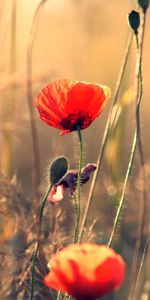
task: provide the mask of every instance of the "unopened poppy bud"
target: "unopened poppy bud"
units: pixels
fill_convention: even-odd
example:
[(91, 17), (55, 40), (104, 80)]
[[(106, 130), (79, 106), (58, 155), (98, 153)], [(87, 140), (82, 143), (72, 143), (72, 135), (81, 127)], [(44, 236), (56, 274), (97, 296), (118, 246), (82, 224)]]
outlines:
[(145, 13), (146, 11), (149, 6), (149, 0), (138, 0), (138, 3), (141, 8), (142, 8)]
[[(52, 190), (51, 191), (48, 197), (48, 199), (51, 204), (55, 204), (63, 200), (65, 192), (66, 189), (70, 189), (70, 194), (73, 195), (77, 187), (78, 174), (78, 170), (77, 169), (73, 170), (67, 170), (67, 172), (65, 172), (64, 176), (61, 176), (62, 174), (57, 174), (57, 165), (57, 163), (59, 168), (60, 166), (60, 164), (58, 164), (58, 160), (61, 162), (62, 158), (64, 159), (62, 156), (52, 163), (51, 172), (51, 181), (53, 184)], [(86, 183), (90, 178), (91, 173), (95, 171), (97, 167), (96, 168), (96, 164), (88, 163), (83, 169), (82, 167), (81, 173), (80, 184), (82, 185)], [(58, 182), (58, 175), (62, 177), (60, 179)], [(58, 169), (58, 170), (62, 170), (60, 169), (62, 168)], [(68, 166), (67, 164), (66, 167)], [(66, 170), (65, 168), (64, 171)]]
[(61, 156), (61, 157), (56, 158), (58, 159), (53, 160), (50, 166), (50, 181), (53, 185), (59, 182), (60, 179), (64, 176), (68, 169), (68, 161), (65, 157)]
[(135, 34), (137, 34), (140, 23), (140, 17), (139, 13), (133, 10), (128, 16), (128, 19), (130, 27), (133, 29)]

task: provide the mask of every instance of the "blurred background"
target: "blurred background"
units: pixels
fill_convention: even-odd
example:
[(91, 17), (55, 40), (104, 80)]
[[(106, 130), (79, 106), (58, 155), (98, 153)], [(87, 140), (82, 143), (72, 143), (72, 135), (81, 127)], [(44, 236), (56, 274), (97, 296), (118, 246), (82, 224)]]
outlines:
[[(0, 0), (0, 47), (1, 51), (0, 60), (0, 186), (1, 207), (0, 214), (2, 210), (0, 243), (5, 246), (2, 256), (7, 253), (9, 243), (12, 237), (24, 234), (24, 241), (18, 239), (21, 244), (26, 243), (25, 232), (17, 231), (22, 227), (22, 223), (29, 228), (31, 224), (32, 215), (29, 221), (25, 220), (28, 210), (32, 210), (33, 190), (33, 183), (34, 179), (32, 175), (34, 167), (38, 174), (35, 184), (38, 189), (38, 196), (43, 194), (49, 182), (48, 177), (48, 168), (51, 160), (60, 155), (66, 156), (69, 160), (70, 168), (78, 168), (78, 144), (75, 132), (61, 137), (58, 130), (48, 126), (40, 121), (36, 110), (32, 104), (35, 96), (43, 86), (53, 80), (63, 78), (74, 79), (104, 84), (111, 88), (113, 97), (117, 79), (130, 31), (127, 20), (127, 16), (130, 11), (136, 8), (136, 1), (132, 0), (121, 1), (83, 0), (43, 0), (39, 8), (40, 0)], [(111, 231), (115, 206), (118, 201), (129, 158), (135, 125), (134, 111), (135, 105), (133, 101), (132, 90), (134, 82), (135, 58), (135, 45), (133, 41), (125, 74), (118, 100), (121, 104), (121, 112), (118, 118), (118, 124), (112, 138), (108, 141), (101, 169), (99, 174), (88, 220), (89, 228), (94, 223), (94, 240), (99, 243), (106, 242)], [(121, 236), (118, 248), (130, 265), (135, 244), (139, 209), (138, 205), (143, 186), (140, 164), (137, 158), (126, 194), (126, 202), (123, 217), (123, 224), (120, 229)], [(148, 180), (147, 187), (149, 187), (150, 174), (149, 157), (150, 146), (149, 139), (149, 128), (150, 124), (149, 111), (149, 102), (150, 92), (149, 88), (150, 48), (149, 30), (150, 26), (149, 11), (148, 11), (144, 44), (143, 71), (144, 92), (141, 113), (142, 136), (146, 170)], [(84, 151), (84, 163), (96, 163), (98, 153), (111, 103), (111, 99), (104, 112), (89, 128), (83, 131)], [(25, 296), (20, 296), (5, 291), (1, 299), (29, 299)], [(127, 288), (122, 289), (118, 297), (113, 295), (107, 299), (122, 299), (117, 297), (127, 298), (129, 286), (127, 277)], [(145, 291), (144, 280), (142, 276), (140, 288), (136, 299), (147, 300), (143, 295)], [(35, 143), (37, 155), (34, 162), (33, 155), (33, 139), (31, 127), (37, 131), (37, 139)], [(83, 188), (83, 209), (86, 202), (90, 184)], [(13, 286), (16, 273), (12, 275), (9, 284)], [(66, 229), (71, 225), (71, 217), (65, 225)], [(20, 221), (18, 217), (21, 212), (25, 218)], [(13, 252), (17, 242), (13, 240)], [(21, 209), (17, 201), (21, 201)], [(32, 127), (32, 120), (36, 128)], [(12, 259), (8, 262), (12, 266)], [(18, 266), (14, 269), (18, 272)]]

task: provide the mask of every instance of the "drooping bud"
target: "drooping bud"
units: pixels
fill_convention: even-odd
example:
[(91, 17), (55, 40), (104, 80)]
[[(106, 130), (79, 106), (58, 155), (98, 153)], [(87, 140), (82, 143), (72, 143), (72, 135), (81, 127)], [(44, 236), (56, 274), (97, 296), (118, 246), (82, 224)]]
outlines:
[(60, 179), (64, 176), (68, 169), (68, 161), (65, 157), (61, 156), (62, 157), (59, 157), (52, 161), (51, 165), (50, 166), (50, 181), (53, 185), (59, 182)]
[(139, 13), (133, 10), (132, 10), (130, 14), (129, 12), (128, 18), (129, 24), (130, 26), (133, 30), (135, 34), (137, 34), (140, 23), (140, 17)]
[(149, 0), (138, 0), (138, 3), (141, 8), (142, 8), (144, 13), (145, 13), (147, 9), (149, 6)]
[[(66, 188), (70, 190), (70, 194), (72, 195), (74, 194), (77, 187), (78, 174), (78, 170), (77, 169), (73, 170), (68, 169), (68, 170), (58, 181), (58, 177), (56, 177), (56, 172), (57, 168), (56, 167), (58, 162), (55, 161), (51, 164), (55, 166), (53, 166), (51, 174), (51, 181), (53, 184), (52, 190), (51, 191), (48, 197), (49, 202), (52, 204), (56, 204), (62, 200), (63, 200)], [(80, 184), (83, 185), (87, 182), (90, 178), (91, 173), (95, 171), (97, 167), (96, 168), (96, 164), (88, 163), (83, 169), (82, 167), (81, 173)], [(59, 167), (61, 166), (59, 165), (58, 165)], [(61, 162), (60, 158), (59, 159)]]

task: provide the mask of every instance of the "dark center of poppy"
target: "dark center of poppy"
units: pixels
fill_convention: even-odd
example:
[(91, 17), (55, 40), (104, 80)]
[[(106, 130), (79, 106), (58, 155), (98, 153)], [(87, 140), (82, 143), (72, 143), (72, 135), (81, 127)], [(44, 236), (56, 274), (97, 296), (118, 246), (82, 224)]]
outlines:
[(63, 128), (66, 129), (70, 130), (71, 131), (77, 130), (77, 127), (81, 127), (79, 128), (84, 129), (86, 128), (91, 124), (92, 120), (92, 118), (88, 115), (83, 114), (82, 112), (78, 112), (78, 114), (73, 113), (68, 115), (69, 116), (65, 118), (63, 119), (62, 119), (60, 123)]

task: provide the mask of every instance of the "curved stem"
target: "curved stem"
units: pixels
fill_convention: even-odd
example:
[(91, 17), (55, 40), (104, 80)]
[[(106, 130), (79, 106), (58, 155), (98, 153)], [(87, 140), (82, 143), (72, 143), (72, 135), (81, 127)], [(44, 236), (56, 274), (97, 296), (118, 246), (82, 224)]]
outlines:
[(124, 204), (124, 200), (125, 192), (128, 181), (132, 168), (134, 160), (135, 153), (136, 149), (137, 141), (137, 131), (136, 129), (134, 136), (131, 152), (130, 158), (129, 161), (127, 170), (125, 178), (122, 192), (118, 208), (117, 207), (117, 212), (115, 217), (112, 231), (108, 242), (108, 246), (110, 247), (115, 234), (116, 229), (118, 224), (121, 212)]
[(31, 289), (30, 300), (33, 300), (34, 298), (34, 294), (35, 278), (35, 268), (37, 260), (38, 254), (39, 254), (40, 244), (41, 227), (42, 223), (44, 209), (46, 202), (48, 196), (52, 188), (52, 185), (50, 185), (44, 197), (43, 197), (41, 205), (39, 211), (39, 228), (37, 244), (36, 243), (36, 248), (33, 259), (32, 268), (32, 274), (31, 285)]
[[(8, 129), (7, 128), (2, 131), (2, 137), (3, 141), (1, 146), (2, 148), (0, 162), (1, 165), (6, 175), (10, 177), (12, 174), (11, 175), (12, 169), (11, 171), (12, 165), (12, 159), (11, 155), (12, 155), (13, 138), (12, 132)], [(10, 37), (10, 66), (9, 68), (10, 74), (11, 80), (16, 71), (16, 42), (17, 12), (17, 0), (13, 0), (15, 1), (11, 1), (11, 16)], [(7, 120), (14, 128), (14, 120), (15, 104), (16, 98), (15, 91), (15, 87), (13, 84), (9, 86), (8, 101), (6, 107), (6, 111), (4, 114), (4, 120)]]
[(41, 9), (47, 0), (42, 0), (38, 5), (34, 15), (33, 18), (31, 29), (28, 42), (27, 51), (27, 96), (29, 112), (30, 122), (32, 140), (32, 144), (33, 162), (32, 161), (33, 167), (32, 173), (33, 187), (33, 197), (34, 199), (37, 194), (37, 189), (39, 185), (40, 181), (40, 161), (39, 146), (37, 129), (34, 111), (33, 104), (32, 80), (32, 57), (34, 44), (37, 30), (37, 22), (38, 22)]
[[(140, 248), (141, 246), (144, 229), (146, 214), (147, 199), (146, 182), (146, 178), (145, 165), (143, 149), (142, 142), (141, 133), (140, 112), (140, 106), (142, 98), (143, 92), (143, 84), (142, 63), (142, 56), (143, 46), (145, 27), (146, 18), (146, 14), (144, 13), (143, 15), (141, 27), (141, 40), (139, 44), (139, 41), (138, 32), (135, 36), (137, 52), (137, 58), (139, 55), (139, 66), (140, 70), (139, 79), (139, 95), (136, 107), (136, 123), (137, 129), (138, 149), (139, 155), (142, 172), (143, 182), (143, 193), (142, 198), (140, 203), (139, 214), (139, 219), (137, 231), (137, 237), (134, 254), (133, 256), (133, 260), (131, 272), (131, 281), (132, 283), (128, 299), (133, 299), (134, 295), (134, 292), (136, 288), (138, 279), (139, 277), (139, 270), (137, 276), (137, 268), (139, 257)], [(139, 269), (140, 271), (140, 266)]]
[[(141, 218), (139, 226), (140, 225), (141, 225), (139, 229), (139, 235), (141, 235), (141, 237), (144, 230), (144, 226), (146, 213), (147, 191), (146, 193), (146, 178), (145, 163), (143, 149), (141, 133), (140, 111), (142, 97), (143, 95), (143, 81), (142, 66), (142, 62), (143, 46), (145, 29), (146, 19), (146, 13), (143, 13), (143, 21), (141, 25), (141, 41), (139, 44), (138, 37), (136, 34), (137, 55), (141, 56), (140, 57), (140, 67), (139, 82), (139, 95), (136, 108), (136, 123), (137, 127), (138, 143), (138, 148), (142, 170), (143, 181), (144, 185), (143, 190), (143, 197), (141, 205), (141, 210), (140, 208), (141, 214)], [(142, 223), (141, 221), (142, 219)]]
[(79, 243), (82, 239), (84, 229), (86, 222), (89, 209), (92, 199), (96, 182), (96, 181), (98, 174), (102, 161), (103, 156), (107, 140), (111, 124), (113, 108), (117, 101), (121, 85), (125, 71), (128, 59), (132, 41), (132, 34), (130, 34), (128, 39), (127, 44), (124, 55), (117, 81), (116, 87), (111, 107), (107, 121), (104, 131), (102, 141), (100, 141), (100, 148), (96, 164), (97, 166), (97, 168), (94, 173), (92, 181), (86, 206), (82, 221), (80, 230), (79, 235)]
[(142, 255), (142, 258), (141, 259), (139, 268), (136, 281), (135, 285), (135, 289), (136, 289), (139, 281), (143, 265), (144, 265), (144, 261), (146, 253), (147, 253), (148, 247), (149, 239), (147, 238), (144, 248)]
[[(142, 33), (140, 49), (138, 50), (140, 50), (137, 56), (136, 63), (136, 73), (135, 78), (136, 76), (135, 87), (135, 93), (136, 113), (136, 125), (134, 137), (132, 145), (131, 153), (125, 178), (123, 188), (122, 193), (117, 211), (114, 222), (113, 227), (108, 244), (108, 246), (111, 246), (112, 241), (114, 237), (115, 233), (119, 220), (120, 216), (124, 203), (124, 197), (126, 188), (129, 178), (130, 174), (133, 164), (134, 160), (134, 156), (136, 149), (137, 143), (139, 143), (140, 139), (138, 141), (139, 135), (140, 126), (139, 117), (139, 113), (140, 105), (142, 97), (142, 87), (143, 89), (141, 78), (141, 68), (142, 58), (143, 50), (142, 52), (143, 47), (144, 33), (145, 23), (144, 21), (144, 26), (142, 26)], [(141, 148), (138, 149), (141, 151)]]
[(77, 243), (79, 239), (79, 233), (80, 217), (80, 202), (81, 186), (81, 173), (83, 157), (83, 149), (82, 136), (80, 126), (77, 126), (78, 137), (79, 141), (80, 154), (79, 159), (79, 169), (78, 173), (77, 188), (77, 202), (75, 202), (76, 209), (77, 221), (76, 219), (75, 233), (74, 242)]

